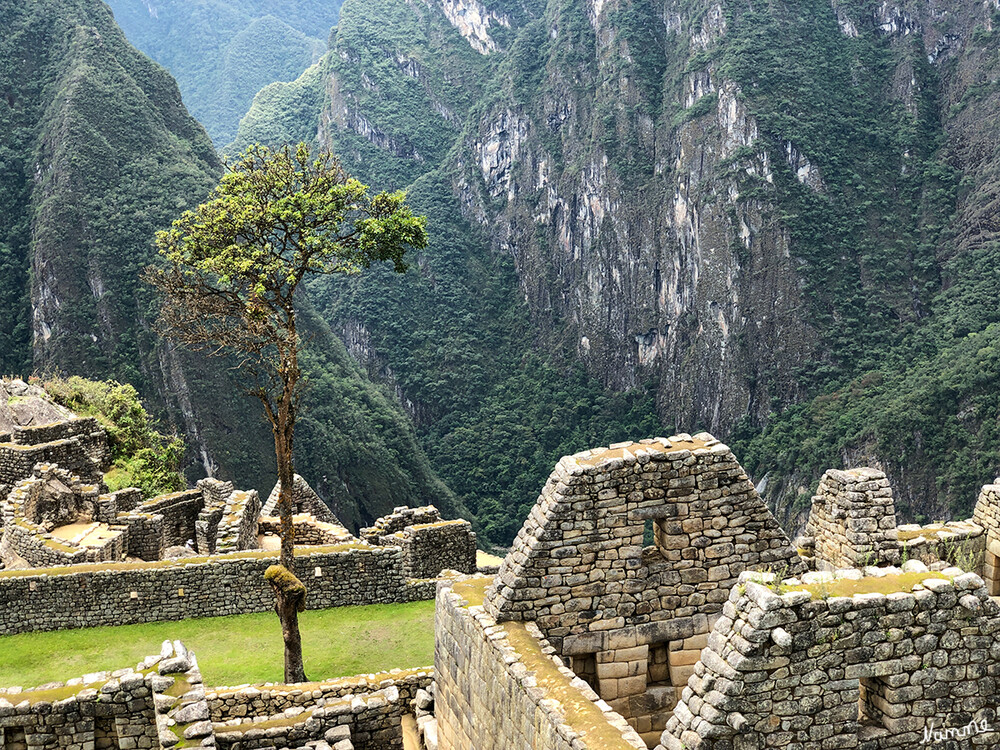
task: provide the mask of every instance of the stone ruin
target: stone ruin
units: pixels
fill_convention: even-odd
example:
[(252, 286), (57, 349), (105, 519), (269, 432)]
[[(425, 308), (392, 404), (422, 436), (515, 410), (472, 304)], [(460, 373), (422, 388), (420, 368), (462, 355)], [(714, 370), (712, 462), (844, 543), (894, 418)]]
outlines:
[(889, 562), (898, 562), (900, 554), (894, 502), (889, 482), (884, 472), (869, 468), (860, 468), (847, 471), (829, 470), (821, 477), (816, 495), (812, 499), (812, 506), (804, 537), (799, 543), (804, 550), (813, 552), (816, 564), (827, 569), (858, 567)]
[[(263, 506), (255, 490), (239, 491), (231, 483), (212, 478), (200, 480), (196, 488), (146, 499), (134, 487), (106, 493), (102, 478), (109, 465), (107, 435), (94, 418), (78, 418), (35, 394), (31, 414), (37, 416), (56, 408), (59, 420), (50, 424), (21, 425), (10, 422), (19, 415), (0, 413), (10, 431), (0, 436), (0, 566), (20, 568), (136, 560), (153, 561), (179, 556), (216, 555), (259, 549), (279, 549), (277, 507), (279, 488), (276, 484)], [(432, 506), (422, 509), (399, 508), (365, 533), (373, 545), (401, 547), (403, 576), (415, 579), (434, 578), (444, 569), (475, 572), (475, 536), (467, 520), (445, 521)], [(293, 491), (295, 544), (306, 548), (359, 543), (302, 477), (296, 474)], [(25, 385), (26, 393), (44, 392)]]
[[(728, 447), (704, 433), (619, 444), (562, 458), (551, 475), (486, 596), (485, 612), (496, 621), (532, 621), (566, 664), (640, 734), (651, 740), (667, 720), (733, 585), (744, 570), (762, 566), (796, 573), (805, 566)], [(466, 739), (457, 739), (453, 746), (476, 745), (474, 728)], [(643, 545), (648, 530), (653, 544)]]
[(201, 480), (197, 489), (159, 496), (144, 501), (139, 490), (126, 489), (111, 493), (101, 493), (98, 485), (86, 483), (79, 477), (53, 464), (37, 464), (30, 477), (21, 480), (0, 504), (2, 531), (0, 538), (0, 558), (7, 562), (16, 561), (35, 567), (121, 561), (128, 558), (147, 561), (163, 560), (169, 554), (212, 554), (256, 548), (256, 530), (260, 504), (255, 491), (239, 492), (229, 483), (211, 479)]
[(891, 489), (883, 473), (872, 468), (828, 472), (822, 477), (798, 555), (727, 448), (706, 434), (615, 445), (565, 458), (556, 467), (495, 579), (472, 578), (439, 588), (435, 685), (435, 735), (445, 750), (505, 750), (512, 747), (556, 749), (759, 750), (770, 747), (809, 750), (912, 748), (941, 737), (972, 737), (969, 747), (1000, 744), (997, 724), (1000, 612), (979, 572), (994, 576), (1000, 551), (1000, 482), (983, 488), (973, 521), (897, 526)]
[(416, 508), (396, 507), (392, 513), (377, 520), (373, 526), (361, 530), (360, 538), (373, 546), (400, 546), (404, 555), (404, 574), (411, 578), (429, 578), (437, 576), (443, 569), (463, 572), (476, 571), (476, 536), (470, 523), (464, 519), (444, 520), (433, 505)]
[[(135, 667), (93, 674), (32, 690), (0, 689), (0, 746), (6, 750), (47, 750), (57, 748), (91, 748), (95, 750), (167, 750), (184, 747), (218, 748), (224, 750), (289, 747), (311, 750), (403, 750), (401, 716), (409, 710), (414, 694), (431, 681), (427, 672), (403, 676), (374, 674), (338, 690), (321, 687), (294, 711), (275, 710), (272, 716), (260, 697), (267, 694), (269, 704), (273, 695), (256, 690), (233, 691), (221, 698), (205, 688), (195, 654), (178, 641), (165, 641), (159, 654), (147, 657)], [(257, 715), (248, 715), (247, 706), (261, 705)]]
[[(295, 474), (293, 485), (293, 515), (308, 515), (320, 522), (339, 525), (339, 521), (331, 509), (316, 493), (301, 475)], [(278, 517), (277, 505), (281, 486), (279, 481), (273, 488), (261, 511), (261, 516), (272, 517)]]
[[(5, 749), (46, 750), (50, 726), (100, 750), (191, 745), (248, 750), (259, 748), (413, 748), (424, 750), (641, 750), (883, 749), (916, 747), (943, 738), (968, 738), (970, 748), (997, 746), (1000, 608), (992, 599), (1000, 553), (1000, 482), (983, 487), (973, 520), (897, 527), (891, 487), (875, 468), (825, 472), (818, 488), (805, 536), (791, 544), (729, 449), (704, 433), (613, 445), (561, 459), (496, 576), (420, 580), (427, 559), (435, 575), (454, 559), (474, 571), (474, 537), (467, 523), (443, 521), (435, 508), (397, 508), (343, 547), (322, 546), (344, 529), (332, 518), (318, 519), (304, 480), (297, 479), (296, 528), (303, 542), (317, 541), (317, 590), (325, 593), (327, 576), (368, 576), (376, 559), (398, 578), (405, 568), (409, 587), (437, 588), (435, 667), (297, 686), (198, 689), (197, 661), (177, 644), (131, 671), (89, 677), (57, 689), (61, 700), (47, 704), (44, 691), (0, 691), (0, 725)], [(43, 466), (31, 487), (55, 480), (52, 497), (34, 505), (62, 522), (81, 509), (112, 521), (141, 507), (141, 498), (110, 501), (70, 474)], [(228, 484), (209, 479), (197, 489), (205, 499), (194, 528), (206, 538), (253, 539), (274, 517), (261, 516), (258, 529), (237, 532), (239, 494)], [(176, 666), (193, 688), (179, 695), (160, 678)], [(172, 587), (195, 587), (167, 569), (147, 571)], [(233, 581), (254, 578), (265, 560), (233, 558), (246, 568)]]

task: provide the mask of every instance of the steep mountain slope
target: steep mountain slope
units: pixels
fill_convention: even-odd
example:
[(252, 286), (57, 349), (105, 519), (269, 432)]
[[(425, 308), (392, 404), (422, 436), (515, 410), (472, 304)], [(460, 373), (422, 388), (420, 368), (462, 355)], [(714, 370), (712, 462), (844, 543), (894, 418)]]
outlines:
[[(1000, 409), (987, 385), (994, 369), (997, 173), (997, 3), (969, 0), (947, 5), (928, 0), (892, 4), (864, 0), (749, 3), (744, 0), (672, 0), (661, 6), (640, 0), (554, 1), (513, 11), (470, 3), (464, 16), (432, 1), (414, 6), (454, 22), (474, 47), (490, 30), (470, 31), (467, 18), (508, 13), (503, 43), (485, 49), (490, 76), (440, 169), (425, 169), (394, 126), (394, 48), (379, 41), (387, 32), (365, 17), (363, 0), (348, 0), (331, 56), (296, 86), (259, 99), (247, 122), (272, 123), (269, 137), (311, 134), (339, 149), (364, 177), (398, 186), (420, 173), (412, 191), (456, 243), (457, 256), (421, 258), (421, 282), (435, 288), (447, 267), (448, 314), (426, 316), (410, 289), (400, 304), (369, 279), (350, 290), (330, 289), (320, 307), (358, 324), (343, 331), (351, 351), (395, 386), (426, 434), (444, 441), (462, 432), (450, 415), (473, 413), (455, 394), (483, 394), (471, 354), (437, 379), (445, 354), (514, 340), (509, 328), (495, 339), (485, 305), (493, 289), (524, 332), (521, 344), (561, 369), (577, 358), (599, 383), (620, 391), (655, 381), (657, 422), (710, 430), (736, 442), (779, 510), (793, 517), (825, 466), (861, 462), (885, 465), (908, 516), (963, 513), (973, 500), (972, 487), (1000, 469), (994, 428)], [(422, 347), (392, 322), (395, 316), (423, 322), (450, 351), (421, 359)], [(497, 406), (536, 426), (523, 387), (492, 392)], [(348, 32), (363, 41), (383, 65), (339, 45)], [(508, 359), (488, 357), (482, 367), (494, 384)], [(475, 269), (490, 268), (491, 283), (483, 284)], [(282, 115), (283, 96), (300, 110)], [(523, 297), (526, 310), (504, 295)]]
[(259, 93), (233, 148), (255, 141), (314, 140), (338, 153), (353, 173), (381, 187), (408, 187), (412, 205), (429, 218), (431, 243), (404, 277), (377, 271), (352, 280), (326, 280), (312, 287), (312, 301), (373, 378), (387, 382), (416, 421), (420, 439), (435, 468), (478, 517), (485, 541), (508, 544), (557, 458), (584, 445), (661, 431), (646, 389), (615, 396), (585, 374), (562, 350), (536, 351), (532, 325), (509, 256), (493, 253), (487, 232), (463, 219), (451, 187), (450, 153), (504, 55), (503, 50), (530, 13), (520, 5), (442, 4), (351, 0), (346, 4), (328, 56), (292, 84), (275, 84)]
[(340, 1), (296, 0), (282, 2), (264, 0), (108, 0), (118, 23), (133, 44), (169, 70), (179, 83), (186, 107), (206, 128), (216, 145), (221, 148), (233, 139), (240, 119), (248, 109), (256, 92), (273, 81), (292, 80), (325, 52), (328, 33), (337, 22)]
[[(24, 4), (1, 0), (0, 15), (7, 32), (0, 41), (0, 204), (0, 262), (5, 294), (0, 322), (0, 367), (4, 372), (25, 374), (33, 368), (132, 383), (162, 420), (187, 436), (198, 469), (237, 479), (238, 484), (269, 491), (274, 476), (272, 439), (254, 403), (239, 396), (222, 363), (205, 361), (158, 341), (150, 326), (154, 311), (150, 291), (139, 281), (140, 270), (153, 260), (152, 236), (183, 210), (205, 197), (222, 169), (205, 131), (187, 114), (172, 77), (128, 44), (105, 5), (97, 0)], [(396, 505), (434, 502), (450, 515), (463, 510), (433, 472), (414, 438), (412, 425), (384, 388), (369, 381), (317, 319), (309, 326), (318, 350), (306, 368), (315, 376), (317, 397), (306, 402), (299, 471), (311, 481), (323, 482), (347, 522), (365, 523)]]

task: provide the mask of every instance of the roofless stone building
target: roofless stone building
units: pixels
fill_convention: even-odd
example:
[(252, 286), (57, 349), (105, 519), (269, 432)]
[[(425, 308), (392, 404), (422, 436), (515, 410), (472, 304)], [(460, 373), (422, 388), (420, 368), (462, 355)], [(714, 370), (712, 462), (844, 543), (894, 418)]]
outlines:
[[(884, 474), (874, 469), (826, 472), (814, 501), (802, 558), (772, 516), (729, 449), (705, 433), (618, 445), (566, 457), (556, 466), (495, 579), (470, 580), (438, 590), (435, 714), (440, 749), (505, 750), (509, 748), (707, 750), (815, 750), (913, 748), (938, 730), (977, 735), (973, 746), (994, 747), (1000, 740), (995, 724), (1000, 651), (993, 638), (1000, 627), (1000, 611), (978, 574), (950, 565), (953, 558), (976, 560), (987, 540), (982, 527), (971, 523), (896, 528), (893, 495)], [(861, 566), (905, 560), (903, 568)], [(981, 499), (980, 517), (995, 502)], [(828, 572), (808, 572), (807, 560)]]
[[(17, 750), (173, 748), (350, 750), (871, 750), (999, 747), (1000, 608), (990, 596), (1000, 551), (1000, 484), (984, 486), (972, 521), (896, 526), (891, 487), (882, 472), (869, 468), (826, 472), (820, 484), (805, 535), (791, 544), (730, 450), (705, 433), (614, 445), (565, 457), (558, 463), (496, 576), (418, 578), (426, 561), (436, 573), (447, 559), (471, 568), (468, 522), (442, 520), (434, 508), (398, 508), (348, 545), (319, 546), (308, 558), (311, 596), (325, 606), (371, 600), (406, 600), (437, 587), (435, 666), (293, 686), (202, 687), (194, 656), (176, 642), (132, 670), (86, 676), (62, 686), (0, 691), (0, 747)], [(0, 630), (48, 629), (58, 607), (109, 613), (121, 619), (155, 601), (170, 617), (204, 613), (213, 600), (199, 597), (202, 575), (223, 575), (250, 610), (267, 608), (265, 599), (253, 600), (267, 552), (219, 554), (193, 565), (86, 572), (94, 566), (69, 566), (66, 574), (0, 576)], [(100, 494), (67, 484), (83, 498), (72, 502), (61, 488), (20, 505), (27, 517), (101, 508)], [(347, 531), (308, 512), (315, 500), (302, 481), (297, 501), (296, 532), (325, 545)], [(200, 490), (226, 497), (233, 488), (220, 482)], [(103, 597), (96, 608), (71, 604), (96, 593)], [(38, 598), (47, 596), (44, 617), (32, 616)]]

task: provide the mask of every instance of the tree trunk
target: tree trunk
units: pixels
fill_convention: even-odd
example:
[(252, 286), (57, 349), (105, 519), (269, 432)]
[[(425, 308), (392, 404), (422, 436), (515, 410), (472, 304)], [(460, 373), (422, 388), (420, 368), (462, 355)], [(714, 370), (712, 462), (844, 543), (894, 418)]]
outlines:
[(281, 623), (284, 645), (284, 679), (286, 684), (301, 683), (306, 681), (302, 652), (302, 645), (298, 622), (298, 598), (289, 596), (276, 588), (276, 602), (275, 609)]
[[(297, 362), (294, 357), (290, 359), (291, 370), (282, 372), (284, 387), (272, 425), (275, 441), (276, 458), (280, 488), (278, 502), (281, 546), (280, 563), (290, 573), (295, 576), (293, 508), (294, 471), (293, 458), (293, 441), (295, 414), (294, 392), (298, 374)], [(285, 683), (306, 682), (297, 614), (300, 599), (288, 596), (286, 592), (276, 589), (276, 610), (282, 626), (284, 645)]]

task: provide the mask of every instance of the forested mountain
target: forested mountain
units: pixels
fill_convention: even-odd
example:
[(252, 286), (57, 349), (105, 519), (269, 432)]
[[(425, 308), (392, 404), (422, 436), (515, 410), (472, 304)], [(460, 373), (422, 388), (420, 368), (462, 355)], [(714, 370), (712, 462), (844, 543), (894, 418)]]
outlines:
[[(0, 39), (0, 291), (0, 369), (5, 374), (58, 371), (131, 383), (140, 391), (148, 407), (189, 441), (195, 471), (216, 471), (240, 485), (269, 491), (274, 479), (273, 443), (258, 405), (239, 395), (222, 362), (206, 361), (167, 346), (153, 333), (154, 302), (138, 274), (153, 259), (152, 236), (188, 207), (202, 200), (221, 175), (221, 164), (204, 129), (184, 110), (178, 88), (168, 72), (131, 47), (100, 0), (41, 0), (32, 4), (0, 0), (0, 18), (6, 33)], [(299, 426), (300, 470), (310, 481), (324, 483), (327, 498), (347, 524), (364, 523), (400, 504), (435, 502), (449, 514), (463, 509), (436, 476), (416, 440), (412, 424), (386, 388), (372, 384), (318, 317), (306, 311), (310, 338), (317, 344), (305, 368), (314, 375), (309, 408)]]
[[(732, 444), (777, 510), (795, 521), (824, 468), (871, 463), (887, 469), (907, 519), (968, 514), (979, 485), (1000, 470), (1000, 306), (996, 304), (1000, 258), (1000, 11), (997, 0), (874, 2), (870, 0), (664, 0), (347, 0), (325, 56), (302, 56), (294, 80), (262, 88), (228, 148), (308, 139), (338, 152), (349, 171), (378, 188), (406, 188), (415, 209), (428, 216), (431, 242), (402, 276), (378, 269), (354, 279), (326, 279), (310, 288), (314, 401), (302, 424), (299, 461), (310, 481), (351, 521), (394, 503), (430, 499), (457, 512), (466, 504), (489, 542), (508, 542), (558, 455), (602, 442), (705, 428)], [(0, 0), (15, 32), (4, 39), (3, 182), (3, 294), (4, 369), (56, 364), (91, 375), (115, 374), (160, 397), (162, 414), (178, 413), (206, 458), (238, 476), (262, 476), (267, 442), (243, 430), (239, 402), (206, 395), (226, 392), (218, 371), (170, 352), (148, 331), (148, 303), (133, 273), (148, 260), (151, 231), (203, 195), (220, 169), (207, 139), (184, 112), (169, 77), (128, 48), (97, 1), (78, 0), (45, 16)], [(314, 40), (321, 16), (301, 2), (301, 18), (257, 6)], [(182, 80), (186, 38), (161, 35)]]
[(118, 23), (135, 46), (168, 69), (177, 80), (187, 108), (205, 127), (219, 148), (232, 141), (240, 120), (258, 91), (272, 81), (293, 80), (326, 51), (329, 32), (337, 21), (341, 0), (107, 0)]
[[(261, 92), (236, 142), (310, 137), (335, 148), (354, 171), (377, 184), (410, 189), (440, 239), (405, 280), (369, 278), (317, 294), (317, 304), (369, 370), (391, 382), (415, 418), (438, 469), (486, 520), (494, 514), (489, 497), (475, 497), (492, 477), (530, 472), (530, 463), (513, 460), (518, 445), (544, 443), (547, 416), (578, 400), (557, 398), (575, 361), (583, 364), (578, 399), (592, 400), (604, 385), (643, 406), (651, 383), (658, 425), (609, 415), (607, 430), (705, 428), (734, 443), (778, 510), (794, 517), (825, 467), (874, 462), (890, 471), (905, 516), (968, 514), (979, 484), (1000, 470), (996, 352), (997, 194), (1000, 14), (994, 2), (805, 2), (566, 0), (519, 4), (434, 1), (419, 4), (347, 0), (330, 54), (295, 83)], [(473, 486), (462, 484), (476, 451), (449, 467), (454, 447), (503, 430), (501, 414), (518, 425), (496, 441)], [(523, 503), (508, 480), (486, 492)]]

